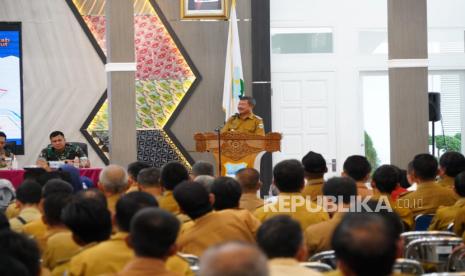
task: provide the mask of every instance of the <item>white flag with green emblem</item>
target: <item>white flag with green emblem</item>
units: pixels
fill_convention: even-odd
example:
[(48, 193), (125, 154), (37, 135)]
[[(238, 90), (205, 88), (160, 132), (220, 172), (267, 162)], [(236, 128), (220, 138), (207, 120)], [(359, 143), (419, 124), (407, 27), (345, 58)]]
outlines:
[(241, 57), (239, 34), (237, 22), (236, 1), (232, 1), (231, 7), (229, 29), (226, 57), (225, 75), (223, 97), (223, 108), (225, 112), (225, 121), (237, 111), (237, 107), (240, 97), (244, 95), (244, 82)]

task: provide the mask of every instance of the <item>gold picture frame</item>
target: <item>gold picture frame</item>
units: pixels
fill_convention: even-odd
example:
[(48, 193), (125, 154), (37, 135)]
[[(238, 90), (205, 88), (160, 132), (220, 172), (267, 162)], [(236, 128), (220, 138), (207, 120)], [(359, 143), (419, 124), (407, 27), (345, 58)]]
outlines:
[(180, 0), (181, 20), (193, 20), (210, 19), (225, 20), (229, 18), (229, 8), (230, 0)]

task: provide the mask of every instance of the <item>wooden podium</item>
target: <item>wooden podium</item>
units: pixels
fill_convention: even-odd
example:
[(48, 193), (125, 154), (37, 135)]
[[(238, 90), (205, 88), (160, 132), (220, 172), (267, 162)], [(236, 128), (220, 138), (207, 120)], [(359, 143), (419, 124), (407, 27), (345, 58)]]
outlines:
[(196, 152), (212, 152), (218, 165), (220, 160), (219, 155), (219, 144), (221, 144), (221, 162), (222, 166), (221, 171), (222, 176), (228, 175), (231, 176), (238, 170), (246, 167), (260, 170), (260, 166), (261, 158), (265, 152), (273, 152), (280, 151), (281, 145), (280, 146), (282, 135), (279, 133), (269, 133), (264, 136), (247, 134), (238, 132), (226, 132), (221, 134), (218, 140), (218, 134), (214, 132), (207, 132), (203, 133), (197, 133), (193, 136), (196, 142)]

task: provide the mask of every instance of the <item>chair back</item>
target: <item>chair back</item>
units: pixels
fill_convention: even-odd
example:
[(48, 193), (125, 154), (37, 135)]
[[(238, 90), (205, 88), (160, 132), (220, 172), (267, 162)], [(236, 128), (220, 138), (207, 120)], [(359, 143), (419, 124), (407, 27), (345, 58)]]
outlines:
[(200, 269), (199, 264), (200, 263), (199, 258), (198, 256), (190, 254), (180, 253), (178, 252), (177, 254), (184, 259), (189, 263), (190, 268), (194, 274), (194, 275), (198, 275)]
[(456, 237), (430, 237), (428, 238), (421, 238), (413, 241), (408, 244), (405, 248), (405, 258), (410, 259), (415, 259), (421, 263), (425, 272), (447, 272), (448, 268), (449, 256), (452, 254), (453, 248), (461, 244), (463, 239)]
[(337, 265), (337, 261), (336, 256), (334, 250), (330, 250), (326, 251), (323, 251), (314, 255), (309, 258), (309, 262), (318, 262), (323, 263), (328, 265), (334, 269), (336, 269)]
[(7, 141), (5, 144), (4, 148), (9, 150), (10, 151), (14, 154), (16, 154), (16, 141)]
[(76, 145), (80, 147), (83, 152), (84, 152), (87, 157), (88, 155), (88, 148), (86, 143), (78, 142), (69, 142), (69, 144)]
[(403, 238), (405, 247), (411, 242), (418, 239), (422, 238), (437, 237), (456, 237), (455, 233), (447, 231), (408, 231), (410, 232), (405, 232), (401, 234), (402, 239)]
[(301, 262), (300, 265), (307, 268), (317, 271), (322, 273), (331, 271), (335, 270), (332, 267), (327, 264), (319, 262)]
[(465, 246), (461, 248), (456, 250), (449, 256), (448, 265), (448, 270), (451, 271), (457, 272), (459, 271), (464, 272), (465, 270)]
[(423, 214), (415, 217), (415, 231), (427, 231), (430, 224), (434, 216), (434, 214)]
[(413, 275), (422, 275), (424, 272), (421, 263), (415, 260), (412, 260), (401, 258), (397, 259), (393, 267), (393, 273)]

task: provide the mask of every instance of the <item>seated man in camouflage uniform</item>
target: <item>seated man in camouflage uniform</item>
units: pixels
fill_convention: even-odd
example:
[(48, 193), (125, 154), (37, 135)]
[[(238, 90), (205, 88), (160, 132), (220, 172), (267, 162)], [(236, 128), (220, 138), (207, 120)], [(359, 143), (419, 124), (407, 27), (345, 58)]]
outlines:
[[(65, 139), (64, 134), (60, 131), (53, 131), (49, 137), (51, 143), (45, 148), (41, 152), (37, 160), (37, 164), (42, 167), (47, 167), (47, 161), (65, 161), (72, 164), (75, 157), (82, 158), (88, 158), (84, 152), (78, 145), (67, 143)], [(87, 161), (84, 167), (89, 167), (90, 165), (89, 161)]]

